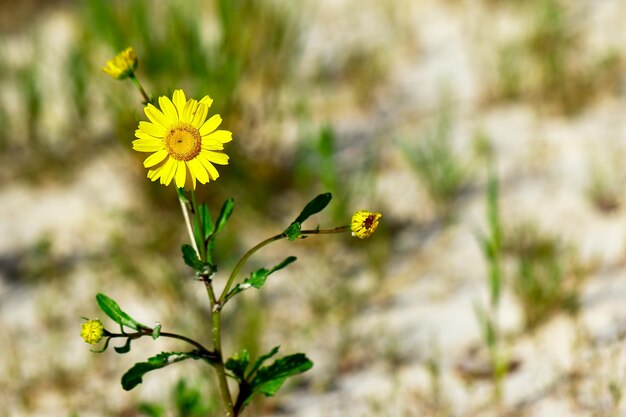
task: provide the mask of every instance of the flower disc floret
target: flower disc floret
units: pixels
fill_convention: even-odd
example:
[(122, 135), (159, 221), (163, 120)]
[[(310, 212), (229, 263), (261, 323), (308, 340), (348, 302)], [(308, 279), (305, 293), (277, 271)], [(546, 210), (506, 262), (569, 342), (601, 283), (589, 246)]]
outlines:
[(119, 80), (127, 78), (134, 72), (137, 67), (138, 61), (137, 56), (132, 47), (130, 47), (119, 53), (113, 58), (107, 61), (102, 70), (113, 78)]
[(361, 239), (367, 238), (373, 234), (377, 228), (379, 224), (380, 219), (383, 215), (381, 213), (371, 212), (364, 210), (357, 210), (352, 217), (351, 226), (352, 235)]
[(174, 182), (178, 188), (194, 190), (197, 182), (204, 184), (220, 176), (214, 165), (227, 165), (229, 158), (223, 151), (225, 143), (232, 141), (232, 132), (225, 130), (217, 130), (222, 120), (218, 114), (208, 118), (208, 112), (213, 100), (207, 95), (199, 101), (187, 98), (181, 89), (174, 91), (171, 101), (166, 95), (158, 98), (159, 108), (151, 104), (147, 105), (144, 110), (149, 122), (141, 121), (135, 133), (137, 139), (133, 141), (133, 150), (152, 153), (144, 161), (144, 167), (148, 168), (148, 177), (153, 181), (160, 180), (160, 183), (167, 186)]
[(100, 320), (97, 319), (93, 320), (89, 320), (81, 325), (81, 337), (85, 342), (93, 345), (97, 343), (102, 339), (104, 332), (104, 327)]

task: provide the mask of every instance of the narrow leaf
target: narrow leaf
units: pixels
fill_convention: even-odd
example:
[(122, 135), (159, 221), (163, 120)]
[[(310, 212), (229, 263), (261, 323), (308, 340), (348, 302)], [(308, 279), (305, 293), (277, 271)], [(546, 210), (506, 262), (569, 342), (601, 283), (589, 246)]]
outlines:
[(148, 359), (146, 362), (141, 362), (137, 363), (124, 374), (121, 381), (123, 389), (127, 391), (132, 389), (142, 382), (143, 376), (148, 372), (165, 367), (171, 364), (185, 360), (190, 358), (197, 359), (201, 358), (195, 350), (190, 352), (164, 352)]
[(259, 357), (255, 362), (247, 377), (248, 378), (252, 377), (254, 374), (263, 364), (266, 361), (277, 354), (280, 348), (280, 346), (275, 346), (274, 348), (267, 353)]
[(124, 345), (119, 347), (114, 347), (114, 349), (117, 353), (122, 354), (127, 353), (130, 351), (131, 343), (131, 338), (129, 337)]
[(222, 231), (233, 211), (234, 207), (234, 201), (231, 197), (225, 201), (222, 207), (218, 217), (215, 224), (215, 233), (218, 233)]
[(311, 216), (321, 211), (328, 205), (332, 198), (332, 193), (325, 193), (317, 196), (312, 200), (308, 203), (299, 215), (293, 222), (302, 223)]
[(297, 259), (295, 256), (290, 256), (269, 270), (262, 268), (251, 273), (250, 277), (246, 278), (243, 282), (236, 285), (227, 295), (226, 300), (230, 299), (235, 295), (251, 287), (259, 289), (264, 285), (269, 275), (279, 270), (284, 268)]
[(206, 241), (211, 235), (213, 233), (214, 227), (210, 213), (208, 208), (206, 204), (202, 203), (197, 210), (199, 211), (198, 215), (203, 228), (203, 240)]
[(119, 306), (114, 300), (103, 294), (99, 292), (96, 296), (97, 303), (104, 313), (121, 326), (125, 326), (132, 329), (137, 330), (141, 327), (146, 328), (146, 327), (135, 320), (122, 310)]

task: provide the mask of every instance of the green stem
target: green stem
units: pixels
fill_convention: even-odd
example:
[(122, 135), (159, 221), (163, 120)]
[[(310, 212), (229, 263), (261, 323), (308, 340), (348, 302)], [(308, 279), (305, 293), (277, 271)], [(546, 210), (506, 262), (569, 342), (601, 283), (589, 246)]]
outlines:
[[(245, 253), (236, 265), (230, 275), (217, 303), (218, 308), (221, 308), (224, 301), (238, 273), (249, 258), (260, 249), (269, 244), (287, 237), (286, 233), (282, 233), (271, 237), (259, 243)], [(350, 226), (341, 226), (333, 229), (325, 229), (303, 230), (300, 233), (304, 235), (329, 234), (342, 233), (350, 230)]]
[(232, 398), (229, 390), (222, 352), (221, 341), (221, 312), (214, 293), (213, 288), (210, 282), (204, 281), (211, 305), (212, 333), (214, 351), (217, 357), (215, 367), (218, 378), (220, 392), (225, 409), (226, 417), (235, 417)]
[(199, 257), (201, 257), (201, 254), (197, 245), (193, 231), (193, 229), (187, 208), (185, 203), (180, 196), (178, 198), (187, 229), (192, 246), (195, 250)]
[[(185, 336), (174, 333), (166, 332), (161, 332), (158, 337), (164, 337), (176, 339), (184, 341), (196, 347), (200, 351), (208, 357), (216, 361), (216, 353), (208, 349), (198, 342)], [(107, 337), (114, 338), (129, 337), (127, 338), (136, 339), (145, 336), (151, 336), (154, 329), (147, 328), (143, 329), (143, 327), (140, 331), (132, 333), (108, 333)]]
[(130, 79), (137, 89), (138, 89), (142, 96), (144, 100), (144, 105), (146, 105), (152, 101), (137, 78), (134, 73), (133, 71), (129, 76)]

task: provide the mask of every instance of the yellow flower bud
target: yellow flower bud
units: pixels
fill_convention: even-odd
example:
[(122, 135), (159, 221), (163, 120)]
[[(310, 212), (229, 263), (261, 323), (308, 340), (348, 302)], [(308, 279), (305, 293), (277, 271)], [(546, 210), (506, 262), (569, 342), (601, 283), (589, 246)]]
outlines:
[(113, 78), (119, 80), (129, 77), (137, 67), (138, 61), (136, 54), (132, 47), (130, 47), (119, 53), (113, 58), (107, 61), (102, 70)]
[(97, 319), (93, 320), (89, 320), (81, 325), (81, 336), (85, 342), (93, 345), (97, 343), (102, 339), (104, 332), (104, 328), (102, 323)]
[(362, 239), (366, 238), (372, 235), (377, 228), (382, 214), (368, 211), (364, 210), (357, 210), (352, 217), (351, 225), (352, 235)]

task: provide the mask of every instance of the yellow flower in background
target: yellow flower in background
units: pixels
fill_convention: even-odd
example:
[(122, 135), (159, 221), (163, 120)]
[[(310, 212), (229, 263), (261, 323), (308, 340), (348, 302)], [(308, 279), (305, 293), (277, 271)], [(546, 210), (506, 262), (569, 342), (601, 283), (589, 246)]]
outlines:
[(115, 79), (120, 80), (129, 77), (136, 69), (138, 62), (137, 56), (132, 47), (130, 47), (119, 53), (113, 58), (107, 61), (106, 65), (101, 69), (106, 73)]
[(382, 214), (363, 210), (357, 210), (352, 217), (351, 225), (352, 235), (357, 237), (361, 239), (367, 238), (373, 234), (377, 228)]
[(223, 144), (232, 140), (232, 132), (225, 130), (216, 130), (222, 120), (219, 115), (214, 115), (207, 120), (208, 112), (213, 100), (207, 95), (199, 101), (192, 99), (187, 100), (181, 89), (174, 91), (172, 101), (166, 95), (158, 98), (160, 110), (150, 103), (143, 109), (150, 122), (141, 121), (135, 135), (138, 139), (133, 141), (133, 150), (152, 153), (144, 162), (144, 167), (149, 169), (147, 176), (153, 181), (160, 179), (160, 183), (167, 186), (174, 180), (177, 187), (192, 190), (196, 189), (196, 180), (203, 184), (220, 177), (213, 164), (227, 165), (229, 158), (225, 153), (221, 152), (224, 148)]
[(104, 329), (103, 324), (97, 319), (95, 320), (89, 320), (81, 325), (81, 336), (85, 342), (91, 344), (95, 344), (99, 342), (103, 337)]

